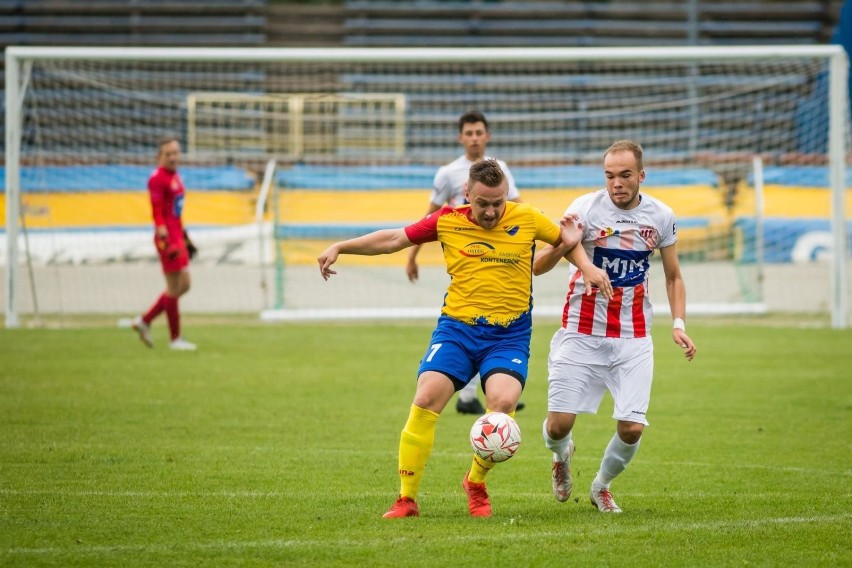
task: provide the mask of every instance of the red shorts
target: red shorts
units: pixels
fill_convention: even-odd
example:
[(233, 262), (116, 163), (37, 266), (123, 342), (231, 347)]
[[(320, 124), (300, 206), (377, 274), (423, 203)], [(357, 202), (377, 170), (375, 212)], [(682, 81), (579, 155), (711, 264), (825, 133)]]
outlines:
[[(162, 268), (164, 273), (173, 272), (179, 272), (189, 265), (189, 255), (185, 243), (181, 237), (178, 241), (168, 246), (165, 250), (161, 250), (158, 245), (158, 240), (155, 235), (155, 245), (159, 254)], [(171, 256), (168, 251), (172, 251)], [(177, 254), (174, 253), (176, 249)]]

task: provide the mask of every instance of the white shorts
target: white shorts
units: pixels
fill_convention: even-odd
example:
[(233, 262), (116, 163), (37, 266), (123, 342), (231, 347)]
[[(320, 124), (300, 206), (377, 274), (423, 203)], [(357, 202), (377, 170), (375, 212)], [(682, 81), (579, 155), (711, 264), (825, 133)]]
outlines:
[(643, 338), (611, 338), (585, 335), (559, 328), (552, 338), (548, 360), (548, 410), (552, 412), (596, 414), (606, 390), (610, 391), (614, 400), (613, 419), (647, 424), (646, 415), (649, 405), (653, 371), (653, 344), (650, 336)]

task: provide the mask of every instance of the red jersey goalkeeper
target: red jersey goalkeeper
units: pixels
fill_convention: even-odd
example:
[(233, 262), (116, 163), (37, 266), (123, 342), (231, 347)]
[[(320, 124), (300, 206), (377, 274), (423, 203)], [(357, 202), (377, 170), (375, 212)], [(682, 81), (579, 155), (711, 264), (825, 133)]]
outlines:
[(152, 213), (155, 229), (155, 244), (159, 253), (164, 273), (179, 272), (189, 265), (189, 257), (183, 234), (183, 228), (181, 218), (185, 195), (184, 186), (177, 171), (161, 164), (152, 174), (148, 182), (148, 187), (152, 208)]
[(196, 346), (182, 338), (180, 331), (180, 319), (178, 299), (189, 290), (190, 282), (188, 267), (191, 255), (196, 252), (183, 227), (181, 219), (184, 202), (185, 190), (177, 170), (180, 154), (180, 142), (175, 138), (166, 138), (160, 141), (157, 157), (158, 166), (149, 179), (148, 185), (155, 231), (154, 240), (166, 281), (166, 289), (158, 298), (145, 314), (134, 319), (132, 326), (146, 346), (153, 347), (150, 330), (151, 323), (161, 312), (166, 312), (170, 334), (170, 348), (177, 350), (195, 350)]

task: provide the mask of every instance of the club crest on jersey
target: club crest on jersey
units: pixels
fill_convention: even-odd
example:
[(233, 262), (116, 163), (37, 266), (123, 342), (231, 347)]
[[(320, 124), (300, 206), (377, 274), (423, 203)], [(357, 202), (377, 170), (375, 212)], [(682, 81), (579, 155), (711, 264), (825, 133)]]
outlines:
[(483, 256), (494, 250), (493, 246), (484, 242), (472, 242), (459, 249), (459, 253), (464, 256), (474, 258)]
[(639, 227), (639, 232), (640, 236), (645, 243), (648, 248), (655, 248), (657, 242), (658, 232), (655, 227), (649, 226), (644, 225)]
[(511, 236), (515, 236), (518, 232), (519, 228), (518, 224), (513, 226), (504, 226), (503, 228), (507, 234)]

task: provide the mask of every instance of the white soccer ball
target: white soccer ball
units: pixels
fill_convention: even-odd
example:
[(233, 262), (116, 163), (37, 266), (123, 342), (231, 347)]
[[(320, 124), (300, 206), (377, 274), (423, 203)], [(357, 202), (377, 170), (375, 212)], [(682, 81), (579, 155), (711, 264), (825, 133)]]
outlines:
[(470, 443), (477, 456), (486, 461), (497, 463), (505, 461), (512, 457), (518, 449), (521, 442), (521, 432), (518, 424), (510, 415), (499, 412), (491, 412), (482, 416), (475, 421), (470, 433)]

